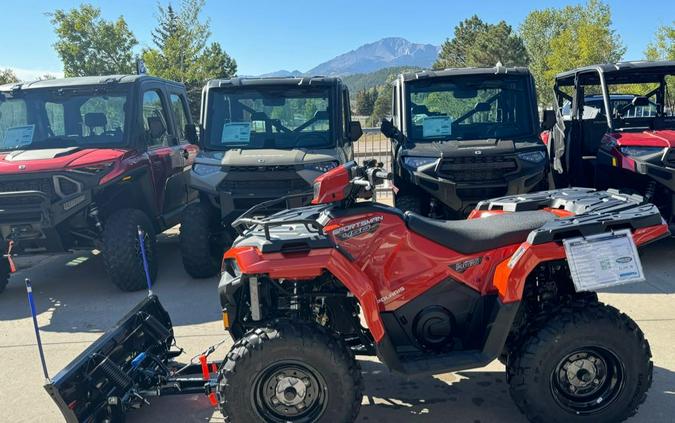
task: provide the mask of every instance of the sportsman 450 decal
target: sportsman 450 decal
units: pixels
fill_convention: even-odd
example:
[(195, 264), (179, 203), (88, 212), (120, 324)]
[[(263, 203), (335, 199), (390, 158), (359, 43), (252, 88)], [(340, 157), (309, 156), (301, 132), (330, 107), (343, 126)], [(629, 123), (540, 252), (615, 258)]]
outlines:
[(384, 217), (382, 215), (377, 215), (364, 220), (363, 220), (337, 228), (333, 231), (333, 235), (340, 240), (344, 240), (358, 236), (367, 233), (372, 233), (376, 231)]

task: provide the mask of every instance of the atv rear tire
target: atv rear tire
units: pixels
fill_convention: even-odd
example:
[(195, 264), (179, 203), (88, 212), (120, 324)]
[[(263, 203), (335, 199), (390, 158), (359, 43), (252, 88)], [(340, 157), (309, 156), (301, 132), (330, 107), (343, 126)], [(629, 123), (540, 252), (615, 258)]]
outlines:
[(217, 210), (207, 204), (201, 203), (195, 203), (188, 206), (184, 211), (180, 229), (180, 247), (183, 264), (186, 271), (192, 278), (208, 278), (216, 275), (220, 272), (223, 253), (231, 244), (232, 240), (228, 232), (219, 221)]
[(422, 199), (417, 196), (408, 194), (395, 195), (395, 207), (403, 211), (403, 212), (408, 211), (418, 214), (423, 215), (422, 208)]
[(635, 414), (639, 405), (645, 400), (647, 391), (651, 385), (653, 367), (649, 345), (642, 332), (634, 321), (614, 308), (597, 302), (579, 302), (563, 308), (509, 356), (507, 369), (511, 395), (518, 407), (531, 422), (564, 423), (590, 422), (597, 423), (620, 422)]
[(144, 212), (136, 209), (123, 209), (117, 211), (105, 220), (103, 235), (103, 257), (105, 269), (114, 284), (123, 291), (135, 291), (147, 289), (147, 281), (140, 250), (140, 243), (138, 237), (138, 225), (146, 232), (145, 245), (151, 280), (154, 284), (157, 275), (156, 248), (156, 242), (155, 231), (151, 222)]
[(270, 422), (353, 422), (358, 414), (361, 405), (363, 386), (361, 370), (352, 353), (340, 338), (319, 325), (298, 321), (280, 320), (270, 326), (252, 330), (233, 345), (220, 370), (219, 393), (220, 407), (225, 420), (232, 423), (265, 421)]
[(4, 291), (8, 283), (11, 274), (11, 270), (9, 260), (4, 257), (0, 259), (0, 294)]

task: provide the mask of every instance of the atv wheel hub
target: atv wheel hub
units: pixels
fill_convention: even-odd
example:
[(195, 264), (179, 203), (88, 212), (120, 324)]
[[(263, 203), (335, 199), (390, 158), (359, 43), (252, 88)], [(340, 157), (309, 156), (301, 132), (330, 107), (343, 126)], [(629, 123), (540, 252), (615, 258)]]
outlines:
[[(283, 404), (287, 406), (296, 406), (304, 400), (307, 388), (306, 383), (295, 377), (282, 377), (279, 380), (276, 389), (276, 398)], [(308, 378), (306, 382), (309, 382)]]

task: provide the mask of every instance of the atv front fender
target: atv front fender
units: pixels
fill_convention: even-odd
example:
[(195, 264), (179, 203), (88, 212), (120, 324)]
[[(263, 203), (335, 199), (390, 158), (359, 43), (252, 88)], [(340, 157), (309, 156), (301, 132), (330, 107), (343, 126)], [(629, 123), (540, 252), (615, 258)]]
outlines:
[(306, 280), (317, 278), (327, 271), (338, 279), (354, 296), (358, 300), (370, 331), (375, 341), (379, 342), (384, 336), (384, 326), (380, 316), (374, 284), (361, 270), (353, 265), (347, 257), (334, 248), (325, 248), (312, 250), (307, 253), (294, 253), (290, 254), (278, 253), (269, 253), (263, 254), (254, 247), (235, 247), (225, 253), (224, 259), (235, 259), (241, 273), (251, 275), (266, 274), (273, 279), (283, 279)]

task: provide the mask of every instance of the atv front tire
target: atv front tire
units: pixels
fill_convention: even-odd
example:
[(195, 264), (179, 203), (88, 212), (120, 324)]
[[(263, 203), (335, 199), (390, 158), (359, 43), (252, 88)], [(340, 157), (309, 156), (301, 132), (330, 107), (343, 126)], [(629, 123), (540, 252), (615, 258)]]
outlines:
[(4, 257), (0, 259), (0, 294), (4, 291), (8, 283), (11, 274), (11, 270), (9, 260)]
[(395, 207), (403, 211), (403, 212), (408, 211), (418, 214), (423, 215), (422, 208), (422, 199), (417, 196), (408, 194), (395, 195)]
[(511, 395), (518, 407), (532, 423), (577, 423), (581, 422), (608, 423), (620, 422), (635, 414), (639, 405), (645, 400), (647, 391), (651, 385), (653, 367), (649, 345), (642, 332), (634, 321), (614, 308), (597, 302), (578, 302), (564, 308), (558, 312), (541, 328), (525, 341), (509, 358), (507, 368)]
[(105, 220), (103, 235), (103, 254), (104, 266), (113, 283), (123, 291), (135, 291), (147, 289), (147, 281), (141, 254), (138, 236), (138, 225), (144, 230), (146, 235), (145, 242), (146, 255), (148, 262), (151, 280), (154, 284), (157, 275), (156, 248), (156, 240), (154, 228), (151, 222), (144, 212), (136, 209), (123, 209), (117, 211)]
[(298, 321), (281, 320), (269, 326), (252, 330), (233, 345), (220, 370), (219, 397), (221, 411), (226, 421), (234, 423), (245, 422), (353, 422), (358, 414), (361, 405), (363, 385), (361, 370), (352, 353), (340, 338), (319, 325)]
[(201, 203), (190, 204), (184, 211), (180, 229), (180, 247), (183, 264), (186, 271), (192, 278), (208, 278), (216, 275), (220, 272), (223, 253), (231, 244), (232, 240), (228, 232), (219, 221), (217, 210), (207, 204)]

